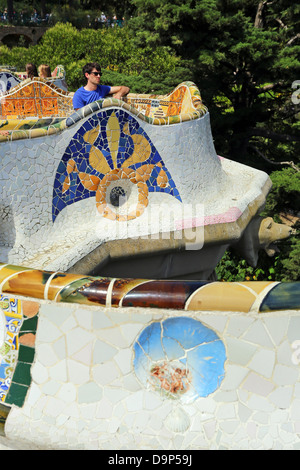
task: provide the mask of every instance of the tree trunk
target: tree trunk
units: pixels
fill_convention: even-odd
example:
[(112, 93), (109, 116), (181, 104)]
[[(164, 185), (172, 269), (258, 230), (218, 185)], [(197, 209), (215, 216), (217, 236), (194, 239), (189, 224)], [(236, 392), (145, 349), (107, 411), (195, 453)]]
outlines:
[(41, 4), (40, 2), (41, 8), (41, 18), (45, 18), (46, 12), (46, 4), (45, 0), (41, 0)]
[(257, 29), (258, 28), (262, 29), (264, 26), (264, 10), (265, 4), (268, 2), (264, 1), (260, 1), (257, 10), (254, 25)]
[(7, 8), (9, 23), (11, 23), (13, 19), (13, 13), (14, 9), (13, 4), (13, 0), (7, 0)]

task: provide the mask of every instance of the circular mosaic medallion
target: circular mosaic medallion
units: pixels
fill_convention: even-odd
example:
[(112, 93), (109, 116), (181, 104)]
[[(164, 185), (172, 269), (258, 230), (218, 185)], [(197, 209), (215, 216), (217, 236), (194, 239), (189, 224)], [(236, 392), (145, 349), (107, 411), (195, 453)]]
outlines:
[(168, 398), (177, 399), (185, 403), (189, 403), (200, 397), (205, 397), (217, 390), (225, 376), (224, 366), (226, 355), (224, 344), (215, 332), (198, 321), (188, 317), (177, 317), (168, 319), (162, 322), (155, 322), (145, 328), (134, 345), (134, 366), (136, 375), (146, 388), (149, 388)]

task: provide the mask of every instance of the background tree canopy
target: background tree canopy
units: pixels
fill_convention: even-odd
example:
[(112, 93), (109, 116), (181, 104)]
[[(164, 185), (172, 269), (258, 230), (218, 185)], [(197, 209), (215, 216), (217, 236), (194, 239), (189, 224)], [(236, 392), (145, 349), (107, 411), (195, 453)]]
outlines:
[[(265, 211), (279, 221), (284, 214), (289, 214), (297, 233), (282, 245), (282, 252), (273, 259), (263, 257), (257, 269), (242, 265), (229, 252), (222, 261), (219, 273), (226, 280), (235, 272), (236, 277), (283, 279), (300, 279), (300, 246), (298, 234), (300, 180), (299, 166), (300, 86), (300, 5), (291, 0), (128, 0), (124, 2), (89, 0), (55, 0), (50, 4), (45, 0), (33, 3), (25, 0), (13, 3), (15, 10), (35, 7), (42, 15), (52, 12), (52, 21), (56, 24), (46, 32), (37, 46), (8, 48), (0, 45), (1, 62), (24, 69), (26, 62), (49, 63), (52, 68), (61, 63), (65, 66), (68, 86), (72, 92), (82, 84), (82, 66), (88, 61), (99, 61), (103, 68), (103, 83), (129, 85), (132, 92), (164, 94), (169, 92), (182, 81), (190, 80), (196, 83), (210, 112), (213, 136), (217, 153), (226, 157), (268, 172), (273, 180), (273, 188), (268, 198)], [(102, 10), (108, 15), (126, 18), (123, 27), (95, 29), (95, 22)], [(5, 0), (0, 0), (0, 10), (6, 6)]]

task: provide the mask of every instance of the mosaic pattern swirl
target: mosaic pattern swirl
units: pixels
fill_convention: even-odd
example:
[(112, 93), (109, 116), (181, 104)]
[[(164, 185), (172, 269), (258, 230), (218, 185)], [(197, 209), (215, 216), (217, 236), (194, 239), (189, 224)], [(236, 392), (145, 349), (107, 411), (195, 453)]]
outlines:
[(184, 403), (189, 403), (200, 397), (206, 397), (217, 389), (224, 377), (224, 365), (226, 358), (225, 348), (223, 343), (214, 331), (204, 326), (201, 322), (188, 317), (174, 317), (161, 322), (153, 323), (145, 328), (134, 345), (135, 358), (134, 367), (137, 376), (144, 386), (155, 390), (168, 398), (177, 399)]
[(96, 205), (99, 213), (103, 216), (112, 220), (125, 221), (139, 217), (148, 205), (148, 193), (161, 191), (171, 195), (181, 201), (179, 193), (169, 172), (155, 147), (136, 119), (123, 109), (103, 111), (95, 115), (85, 122), (71, 140), (57, 170), (54, 184), (52, 213), (53, 223), (59, 214), (66, 206), (90, 197), (96, 197)]

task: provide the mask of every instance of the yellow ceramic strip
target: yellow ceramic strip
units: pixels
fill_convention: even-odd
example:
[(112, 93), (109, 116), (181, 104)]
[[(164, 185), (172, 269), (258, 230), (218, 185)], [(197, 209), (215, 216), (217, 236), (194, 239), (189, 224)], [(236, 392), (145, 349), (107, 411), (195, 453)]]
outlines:
[(25, 268), (27, 267), (22, 268), (18, 266), (15, 266), (8, 264), (4, 265), (2, 265), (0, 272), (0, 290), (1, 290), (3, 285), (7, 280), (10, 277), (14, 276), (19, 273), (21, 272), (25, 272), (30, 270), (30, 268)]
[(7, 266), (9, 265), (7, 264), (0, 264), (0, 271)]
[(236, 283), (228, 284), (220, 282), (215, 282), (204, 286), (197, 290), (191, 297), (187, 303), (185, 309), (188, 310), (208, 310), (242, 312), (248, 313), (257, 297), (244, 287)]
[(16, 294), (38, 298), (44, 298), (44, 293), (43, 272), (36, 270), (25, 270), (12, 274), (5, 279), (4, 279), (0, 286), (0, 290), (3, 292)]
[(244, 281), (246, 282), (241, 282), (238, 284), (245, 286), (255, 294), (259, 294), (265, 290), (265, 288), (272, 284), (274, 284), (274, 281), (254, 281), (256, 282), (250, 281)]
[(111, 116), (108, 120), (106, 131), (109, 149), (110, 149), (111, 157), (113, 161), (114, 168), (117, 168), (117, 156), (119, 144), (120, 136), (120, 128), (119, 121), (115, 113), (113, 112)]

